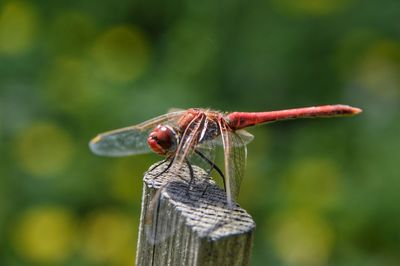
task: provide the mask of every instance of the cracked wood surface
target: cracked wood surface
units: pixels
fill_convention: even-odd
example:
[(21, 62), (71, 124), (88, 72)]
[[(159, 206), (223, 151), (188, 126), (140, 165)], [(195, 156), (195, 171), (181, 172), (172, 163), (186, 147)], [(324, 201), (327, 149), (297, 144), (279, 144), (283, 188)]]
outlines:
[(136, 265), (248, 265), (250, 259), (252, 240), (255, 224), (251, 216), (236, 204), (233, 208), (228, 208), (225, 192), (215, 184), (213, 180), (209, 178), (206, 172), (197, 166), (193, 166), (194, 177), (191, 181), (190, 173), (186, 165), (182, 166), (178, 171), (176, 167), (172, 167), (167, 171), (159, 176), (169, 163), (165, 163), (153, 169), (154, 165), (145, 173), (141, 215), (136, 260)]

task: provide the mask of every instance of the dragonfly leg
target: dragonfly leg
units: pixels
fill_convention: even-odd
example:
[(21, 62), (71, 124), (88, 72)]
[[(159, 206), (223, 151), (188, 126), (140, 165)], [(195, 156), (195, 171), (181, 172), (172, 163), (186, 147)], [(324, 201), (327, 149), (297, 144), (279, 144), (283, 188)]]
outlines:
[(169, 157), (167, 157), (163, 160), (154, 166), (150, 169), (149, 168), (149, 172), (151, 172), (157, 168), (161, 165), (163, 164), (170, 159), (170, 155)]
[(202, 153), (199, 150), (195, 149), (195, 153), (199, 155), (199, 156), (211, 166), (211, 170), (214, 169), (216, 170), (221, 177), (223, 181), (225, 192), (226, 190), (226, 188), (225, 177), (223, 173), (220, 168), (209, 159)]
[(154, 170), (169, 160), (170, 161), (166, 168), (164, 169), (160, 172), (156, 174), (153, 178), (154, 179), (160, 176), (168, 171), (172, 165), (172, 164), (174, 160), (175, 159), (171, 156), (168, 157), (153, 167), (149, 170), (150, 172)]

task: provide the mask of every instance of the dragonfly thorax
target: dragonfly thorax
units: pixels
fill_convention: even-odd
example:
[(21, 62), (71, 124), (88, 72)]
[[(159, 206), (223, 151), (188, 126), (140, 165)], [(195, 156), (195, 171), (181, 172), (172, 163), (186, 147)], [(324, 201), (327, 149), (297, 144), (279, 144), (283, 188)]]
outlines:
[(172, 127), (163, 125), (158, 125), (149, 135), (147, 139), (148, 144), (151, 149), (156, 153), (162, 155), (168, 155), (176, 151), (178, 140), (178, 136), (174, 129)]

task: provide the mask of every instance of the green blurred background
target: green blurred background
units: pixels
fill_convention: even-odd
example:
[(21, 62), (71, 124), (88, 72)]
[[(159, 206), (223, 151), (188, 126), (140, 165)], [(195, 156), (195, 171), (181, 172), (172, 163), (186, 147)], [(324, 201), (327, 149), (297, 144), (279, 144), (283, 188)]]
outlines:
[(261, 111), (322, 104), (345, 103), (365, 109), (360, 116), (348, 118), (290, 121), (249, 129), (257, 137), (249, 146), (247, 170), (239, 202), (254, 218), (257, 224), (251, 265), (400, 265), (400, 112), (400, 2), (396, 0), (275, 0), (254, 2), (246, 1), (77, 1), (3, 1), (0, 7), (0, 265), (133, 265), (140, 207), (143, 172), (160, 158), (153, 154), (122, 158), (100, 158), (90, 153), (87, 143), (97, 133), (138, 123), (164, 113), (170, 108), (208, 107), (226, 111)]

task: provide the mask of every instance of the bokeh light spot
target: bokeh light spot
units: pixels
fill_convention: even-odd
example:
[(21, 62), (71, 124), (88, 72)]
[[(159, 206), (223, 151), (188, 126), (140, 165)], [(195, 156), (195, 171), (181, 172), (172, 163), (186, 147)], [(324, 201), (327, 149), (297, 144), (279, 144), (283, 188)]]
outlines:
[(57, 207), (41, 206), (30, 209), (21, 215), (20, 219), (17, 222), (13, 232), (13, 237), (15, 249), (24, 257), (32, 261), (39, 263), (52, 263), (61, 262), (69, 256), (74, 247), (74, 236), (76, 233), (76, 220), (72, 213), (68, 210), (61, 207)]
[(143, 170), (137, 165), (144, 165), (148, 162), (138, 157), (133, 164), (132, 158), (120, 158), (110, 169), (110, 171), (108, 175), (110, 187), (110, 191), (113, 197), (119, 200), (127, 202), (131, 204), (134, 202), (139, 203), (141, 200), (141, 191), (142, 187), (140, 181), (143, 174)]
[(289, 265), (325, 265), (331, 252), (333, 243), (333, 234), (332, 230), (325, 220), (314, 213), (306, 210), (297, 210), (276, 214), (272, 219), (272, 223), (268, 223), (268, 226), (272, 225), (272, 227), (267, 230), (270, 235), (272, 230), (273, 244), (278, 254), (282, 260)]
[(133, 225), (133, 219), (119, 211), (110, 209), (110, 210), (97, 211), (88, 216), (84, 224), (83, 233), (83, 252), (86, 257), (96, 263), (108, 263), (118, 265), (121, 261), (130, 262), (133, 264), (135, 251), (135, 235), (134, 228), (136, 231), (137, 225)]
[(0, 54), (15, 55), (24, 53), (32, 47), (35, 35), (37, 24), (37, 16), (33, 9), (25, 3), (21, 2), (10, 2), (1, 7), (0, 20)]
[(319, 16), (328, 15), (342, 10), (348, 6), (353, 0), (299, 0), (295, 1), (289, 0), (276, 0), (273, 1), (278, 8), (283, 11), (290, 14), (297, 15), (315, 15)]
[(149, 61), (149, 45), (143, 33), (138, 28), (131, 26), (119, 26), (110, 29), (99, 36), (93, 48), (93, 57), (95, 62), (95, 66), (101, 74), (107, 79), (114, 82), (126, 82), (134, 80), (144, 73)]
[(288, 173), (283, 179), (287, 181), (283, 184), (284, 195), (291, 206), (305, 206), (315, 208), (317, 209), (333, 207), (340, 200), (340, 173), (336, 165), (330, 160), (319, 158), (309, 158), (298, 161), (290, 167)]
[(38, 177), (48, 177), (61, 171), (70, 163), (74, 149), (73, 143), (70, 136), (62, 129), (53, 124), (49, 123), (39, 122), (20, 132), (19, 136), (17, 136), (16, 154), (18, 160), (26, 171)]
[(49, 69), (44, 72), (44, 88), (43, 93), (45, 94), (44, 97), (48, 99), (48, 102), (56, 108), (71, 113), (82, 113), (100, 98), (104, 96), (105, 91), (102, 85), (94, 77), (87, 62), (79, 58), (63, 56), (56, 59)]
[(374, 43), (379, 38), (376, 32), (371, 32), (370, 30), (362, 29), (353, 29), (347, 33), (340, 39), (338, 41), (336, 54), (332, 57), (333, 63), (336, 67), (340, 75), (346, 78), (354, 75), (354, 69), (362, 57), (363, 59), (363, 54), (370, 43)]
[(357, 72), (355, 78), (356, 81), (360, 86), (376, 96), (383, 98), (393, 99), (394, 98), (398, 99), (400, 90), (400, 43), (388, 40), (379, 40), (372, 44), (366, 51), (365, 55), (361, 61)]
[(346, 81), (346, 91), (347, 97), (360, 106), (365, 106), (365, 114), (363, 117), (368, 120), (363, 126), (375, 130), (379, 130), (397, 119), (397, 111), (400, 105), (400, 42), (393, 39), (383, 38), (379, 32), (365, 31), (356, 31), (352, 35), (344, 39), (338, 50), (338, 54), (336, 63), (340, 69), (341, 73)]
[(53, 50), (58, 53), (74, 55), (76, 54), (84, 56), (92, 43), (95, 36), (95, 23), (91, 17), (84, 13), (79, 11), (67, 11), (67, 12), (60, 14), (51, 25), (51, 31), (49, 35), (50, 40), (48, 44), (49, 49)]

